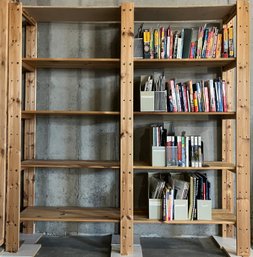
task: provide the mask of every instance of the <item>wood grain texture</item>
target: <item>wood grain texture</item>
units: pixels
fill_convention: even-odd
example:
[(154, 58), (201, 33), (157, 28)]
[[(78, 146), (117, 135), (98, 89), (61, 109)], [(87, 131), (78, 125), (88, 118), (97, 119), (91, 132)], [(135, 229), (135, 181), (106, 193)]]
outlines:
[(120, 60), (116, 58), (23, 58), (23, 70), (28, 71), (32, 71), (36, 68), (44, 68), (65, 69), (115, 69), (119, 69), (120, 65)]
[[(226, 162), (230, 162), (230, 163), (234, 162), (234, 154), (235, 146), (234, 142), (235, 136), (235, 121), (228, 119), (222, 121), (222, 160)], [(231, 171), (227, 170), (222, 173), (222, 208), (227, 210), (232, 213), (234, 212), (234, 205), (235, 193), (234, 184), (235, 178), (231, 172)], [(234, 101), (235, 97), (234, 93), (235, 89), (235, 75), (236, 69), (231, 69), (223, 73), (223, 78), (226, 82), (227, 88), (226, 87), (227, 97), (227, 103), (228, 111), (234, 110)], [(222, 226), (222, 237), (234, 237), (235, 233), (234, 226), (226, 224)], [(228, 26), (232, 26), (236, 19), (234, 19), (229, 22)]]
[(7, 70), (8, 72), (8, 0), (2, 0), (0, 3), (0, 29), (1, 33), (0, 40), (0, 76), (1, 80), (0, 95), (0, 121), (1, 119), (0, 126), (0, 247), (4, 243), (5, 225), (5, 208), (6, 186), (6, 161), (7, 155), (6, 151), (7, 143), (7, 95), (8, 75)]
[(134, 20), (134, 3), (123, 3), (121, 6), (121, 49), (120, 72), (120, 106), (121, 110), (120, 121), (120, 191), (120, 251), (121, 255), (127, 255), (133, 253), (133, 68)]
[(135, 212), (134, 221), (136, 223), (142, 223), (161, 224), (197, 224), (195, 225), (204, 224), (208, 225), (221, 224), (230, 224), (234, 225), (236, 221), (236, 218), (234, 214), (230, 213), (229, 214), (226, 210), (218, 209), (213, 209), (212, 212), (212, 220), (181, 220), (183, 221), (178, 220), (174, 220), (166, 222), (160, 220), (150, 219), (148, 218), (148, 214), (142, 211), (137, 211)]
[(22, 169), (30, 168), (34, 167), (41, 168), (81, 168), (100, 169), (119, 169), (119, 162), (117, 161), (110, 161), (90, 160), (24, 160), (26, 161), (22, 161)]
[(16, 252), (19, 247), (20, 201), (20, 187), (21, 141), (21, 88), (22, 78), (21, 74), (22, 60), (22, 16), (22, 4), (18, 3), (10, 3), (9, 6), (9, 72), (8, 95), (8, 157), (7, 180), (6, 221), (6, 251), (12, 252)]
[(35, 207), (29, 207), (21, 212), (21, 221), (49, 221), (72, 222), (111, 222), (116, 223), (120, 221), (120, 214), (119, 209), (113, 208), (93, 208), (71, 207), (45, 207), (37, 206)]
[(236, 137), (237, 138), (236, 147), (237, 173), (237, 255), (242, 256), (250, 256), (250, 89), (249, 58), (250, 54), (249, 47), (249, 36), (250, 32), (249, 15), (249, 2), (246, 0), (238, 0), (237, 3), (237, 74), (237, 93), (236, 97), (237, 101)]
[[(24, 125), (24, 159), (35, 159), (36, 149), (36, 117), (34, 116), (30, 119), (26, 119)], [(27, 72), (25, 75), (25, 99), (24, 97), (25, 105), (25, 110), (36, 110), (36, 98), (37, 76), (37, 72), (36, 70), (33, 72)], [(24, 171), (24, 187), (23, 194), (24, 192), (23, 203), (23, 207), (34, 206), (35, 202), (35, 168), (29, 168)], [(34, 25), (26, 25), (26, 57), (31, 58), (37, 58), (37, 24)], [(23, 233), (35, 233), (35, 224), (32, 222), (23, 222)]]

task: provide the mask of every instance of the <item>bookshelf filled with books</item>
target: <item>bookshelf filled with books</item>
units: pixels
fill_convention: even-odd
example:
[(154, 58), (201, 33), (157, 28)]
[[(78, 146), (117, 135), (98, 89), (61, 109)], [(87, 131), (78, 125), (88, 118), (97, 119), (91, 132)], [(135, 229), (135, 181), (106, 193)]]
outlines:
[[(9, 16), (14, 18), (9, 20), (9, 85), (11, 89), (6, 97), (9, 103), (8, 108), (9, 127), (7, 131), (9, 148), (8, 168), (6, 218), (6, 250), (17, 251), (19, 247), (19, 223), (23, 222), (26, 233), (34, 233), (34, 221), (95, 222), (120, 223), (121, 254), (125, 255), (133, 252), (133, 234), (134, 224), (154, 223), (175, 224), (197, 224), (222, 225), (222, 236), (237, 237), (237, 254), (241, 256), (249, 256), (250, 243), (249, 218), (250, 209), (249, 122), (249, 3), (245, 0), (237, 0), (237, 4), (220, 6), (158, 7), (136, 7), (131, 3), (122, 3), (121, 7), (62, 7), (32, 6), (22, 7), (22, 3), (9, 3)], [(119, 121), (119, 160), (36, 160), (36, 121), (39, 116), (56, 117), (60, 116), (107, 120), (111, 119)], [(194, 177), (206, 182), (211, 174), (221, 172), (222, 195), (218, 196), (222, 203), (219, 207), (214, 204), (208, 214), (208, 219), (201, 218), (201, 210), (196, 209), (194, 218), (174, 219), (178, 214), (172, 212), (170, 218), (149, 218), (148, 211), (149, 206), (144, 210), (134, 209), (134, 175), (139, 172), (151, 175), (158, 172), (162, 174), (185, 174), (190, 182)], [(36, 110), (36, 78), (38, 69), (61, 69), (108, 70), (119, 77), (119, 98), (120, 108), (111, 110)], [(34, 177), (39, 168), (84, 168), (100, 170), (105, 169), (120, 170), (120, 208), (50, 207), (34, 205), (35, 198)], [(102, 24), (107, 23), (119, 24), (120, 37), (116, 43), (120, 46), (120, 55), (103, 58), (37, 58), (37, 24), (41, 22), (74, 22)], [(163, 143), (154, 139), (152, 143), (143, 135), (145, 130), (158, 123), (163, 124), (172, 123), (176, 131), (165, 132)], [(214, 199), (206, 192), (208, 184), (212, 193), (217, 184), (199, 183), (204, 196), (198, 199), (190, 196), (190, 189), (186, 199), (175, 199), (171, 200), (187, 200), (195, 198), (191, 202)], [(22, 15), (26, 22), (26, 51), (24, 59), (20, 54), (22, 39)], [(25, 109), (20, 105), (22, 82), (21, 70), (25, 76)], [(21, 118), (24, 123), (24, 157), (21, 162)], [(23, 209), (20, 215), (20, 182), (24, 187)], [(152, 165), (152, 153), (165, 161)], [(141, 77), (146, 79), (142, 90), (139, 83), (134, 83), (137, 77), (140, 81)], [(158, 74), (163, 76), (158, 84), (153, 83)], [(173, 155), (175, 149), (176, 160), (167, 159)], [(138, 156), (144, 148), (145, 158)], [(137, 57), (134, 47), (138, 44), (139, 48)], [(162, 154), (158, 151), (156, 147), (164, 147)], [(201, 125), (194, 131), (194, 122)], [(165, 200), (163, 211), (168, 211)], [(20, 171), (25, 171), (21, 181)], [(133, 37), (137, 32), (139, 41)], [(162, 193), (168, 189), (164, 185)], [(212, 141), (214, 134), (217, 142)], [(204, 141), (204, 153), (201, 145)], [(192, 188), (198, 188), (192, 182)], [(191, 191), (197, 195), (198, 191)], [(189, 200), (186, 205), (189, 209)], [(196, 219), (198, 211), (200, 216)]]

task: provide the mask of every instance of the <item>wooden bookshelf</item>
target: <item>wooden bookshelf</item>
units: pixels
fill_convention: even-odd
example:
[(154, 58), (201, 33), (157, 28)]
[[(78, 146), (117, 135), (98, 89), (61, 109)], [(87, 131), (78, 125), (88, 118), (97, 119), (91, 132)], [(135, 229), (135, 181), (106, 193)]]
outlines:
[(202, 224), (209, 225), (217, 225), (226, 224), (235, 225), (236, 221), (236, 217), (234, 214), (226, 212), (226, 210), (214, 209), (213, 208), (212, 215), (212, 220), (181, 220), (183, 221), (178, 220), (174, 220), (166, 222), (160, 220), (148, 219), (148, 216), (146, 212), (140, 211), (135, 212), (134, 221), (135, 223), (139, 223), (141, 224), (145, 223), (152, 224), (183, 224), (198, 225)]
[(21, 212), (20, 217), (20, 221), (48, 221), (71, 222), (93, 222), (95, 223), (100, 222), (119, 223), (120, 217), (119, 209), (115, 208), (93, 208), (71, 207), (43, 207), (37, 206), (35, 207), (28, 207)]
[(194, 170), (195, 171), (199, 171), (204, 170), (202, 171), (213, 170), (229, 170), (233, 172), (235, 172), (235, 165), (231, 163), (221, 162), (215, 161), (217, 162), (205, 162), (203, 163), (203, 167), (183, 167), (173, 166), (165, 167), (163, 166), (157, 167), (146, 164), (148, 163), (142, 162), (135, 162), (134, 167), (135, 170), (157, 170), (184, 171), (190, 171)]
[(40, 69), (41, 68), (45, 69), (49, 68), (58, 69), (119, 69), (120, 65), (120, 59), (116, 58), (23, 58), (22, 63), (23, 72), (24, 71), (28, 71), (32, 72), (36, 69)]
[[(120, 224), (121, 242), (120, 253), (124, 255), (131, 254), (133, 250), (134, 223), (162, 223), (157, 220), (149, 220), (146, 213), (137, 212), (133, 214), (134, 207), (133, 198), (133, 171), (150, 171), (154, 170), (179, 172), (218, 170), (222, 170), (221, 192), (222, 210), (213, 210), (213, 219), (209, 221), (172, 221), (167, 224), (208, 224), (212, 225), (221, 224), (223, 236), (236, 236), (237, 256), (250, 256), (250, 122), (249, 35), (250, 26), (249, 21), (249, 2), (245, 0), (237, 0), (235, 5), (202, 6), (150, 7), (136, 7), (131, 3), (122, 3), (121, 7), (72, 7), (32, 6), (22, 7), (21, 3), (5, 3), (3, 13), (8, 24), (2, 25), (3, 29), (8, 27), (8, 43), (5, 50), (3, 45), (3, 64), (8, 64), (8, 69), (2, 65), (1, 72), (8, 75), (8, 81), (4, 79), (5, 87), (10, 89), (3, 99), (7, 104), (7, 112), (8, 127), (4, 124), (7, 146), (2, 157), (6, 159), (6, 168), (7, 179), (1, 179), (0, 187), (5, 188), (6, 196), (4, 200), (6, 216), (5, 220), (0, 218), (0, 230), (5, 227), (4, 239), (0, 237), (0, 242), (5, 242), (6, 251), (15, 252), (19, 249), (20, 220), (26, 227), (25, 232), (34, 233), (34, 221), (99, 222), (111, 222)], [(183, 119), (185, 117), (192, 119), (217, 119), (222, 125), (221, 162), (206, 162), (207, 166), (199, 168), (165, 167), (153, 167), (146, 163), (134, 162), (133, 139), (134, 118), (162, 117)], [(147, 113), (133, 112), (133, 95), (134, 69), (192, 69), (201, 67), (205, 67), (208, 74), (210, 68), (215, 68), (220, 75), (229, 82), (228, 98), (229, 112), (225, 113)], [(236, 16), (237, 39), (236, 58), (192, 59), (171, 59), (155, 60), (134, 59), (133, 46), (134, 23), (160, 23), (172, 24), (186, 23), (201, 24), (214, 22), (222, 25), (228, 23)], [(120, 127), (119, 131), (120, 145), (119, 161), (73, 160), (36, 160), (36, 116), (71, 116), (120, 117)], [(36, 110), (36, 75), (38, 69), (68, 69), (109, 70), (118, 75), (120, 82), (120, 111), (98, 111)], [(119, 169), (120, 177), (120, 208), (48, 207), (35, 207), (35, 191), (34, 182), (35, 168), (80, 168), (103, 169)], [(120, 31), (120, 58), (37, 58), (37, 22), (49, 22), (108, 23), (119, 23)], [(26, 208), (20, 213), (20, 207), (21, 169), (25, 170), (23, 183), (25, 199), (21, 199), (23, 204)], [(24, 101), (25, 109), (21, 115), (22, 69), (26, 80)], [(21, 161), (21, 117), (24, 119), (24, 155), (25, 161)], [(22, 24), (25, 25), (26, 41), (25, 58), (22, 59)], [(231, 107), (235, 101), (235, 108)]]
[(114, 111), (75, 111), (57, 110), (26, 110), (22, 111), (22, 118), (25, 119), (29, 119), (34, 117), (35, 116), (119, 116), (120, 112)]
[(81, 168), (100, 169), (119, 169), (119, 162), (117, 161), (106, 161), (86, 160), (24, 160), (26, 161), (22, 161), (21, 166), (22, 169), (34, 167), (39, 168)]

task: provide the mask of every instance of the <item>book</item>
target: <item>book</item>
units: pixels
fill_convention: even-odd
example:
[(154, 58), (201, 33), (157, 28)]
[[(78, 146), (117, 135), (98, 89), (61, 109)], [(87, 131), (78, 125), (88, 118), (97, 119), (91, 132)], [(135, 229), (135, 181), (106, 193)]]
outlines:
[(189, 58), (191, 59), (196, 58), (197, 53), (197, 49), (198, 35), (198, 31), (196, 29), (192, 29), (191, 42), (190, 47), (190, 51)]
[(229, 47), (228, 36), (228, 29), (226, 25), (224, 25), (223, 28), (223, 48), (222, 57), (224, 58), (228, 58)]
[(234, 33), (233, 28), (234, 27), (229, 27), (228, 30), (228, 57), (234, 57), (234, 47), (233, 36), (233, 31)]
[(159, 45), (159, 31), (160, 30), (156, 29), (154, 31), (154, 40), (153, 38), (154, 46), (154, 52), (153, 50), (154, 54), (154, 59), (159, 59), (160, 54)]
[(190, 58), (191, 45), (192, 41), (191, 42), (192, 38), (193, 29), (187, 28), (185, 28), (184, 31), (183, 48), (182, 54), (182, 58)]
[(145, 29), (143, 33), (143, 39), (144, 49), (143, 47), (144, 53), (144, 59), (149, 59), (150, 57), (150, 31), (147, 29)]
[(166, 55), (166, 50), (165, 52), (166, 48), (165, 48), (166, 46), (166, 42), (165, 33), (165, 29), (166, 28), (162, 27), (160, 29), (160, 59), (165, 59)]

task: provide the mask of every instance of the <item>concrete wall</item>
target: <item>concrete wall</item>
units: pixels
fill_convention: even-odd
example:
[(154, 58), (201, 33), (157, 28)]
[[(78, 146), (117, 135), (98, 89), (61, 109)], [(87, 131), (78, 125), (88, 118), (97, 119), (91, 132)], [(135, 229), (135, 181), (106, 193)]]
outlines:
[[(115, 118), (78, 118), (38, 118), (37, 133), (37, 158), (42, 159), (119, 159), (119, 139), (118, 135), (119, 125)], [(40, 70), (38, 74), (37, 109), (45, 109), (60, 110), (64, 109), (75, 110), (119, 110), (119, 77), (111, 71), (59, 70)], [(119, 207), (119, 178), (118, 171), (109, 170), (71, 169), (38, 169), (36, 177), (36, 205), (58, 206)], [(119, 27), (115, 25), (57, 24), (40, 24), (38, 36), (38, 57), (111, 57), (119, 56), (119, 46), (112, 43), (118, 40)], [(179, 132), (185, 130), (189, 133), (202, 135), (205, 141), (205, 160), (215, 160), (221, 156), (220, 141), (221, 143), (220, 123), (216, 121), (200, 122), (190, 121), (186, 123), (178, 122), (174, 128)], [(120, 230), (117, 225), (107, 224), (53, 223), (37, 223), (37, 231), (55, 235), (74, 234), (93, 234), (116, 233)], [(191, 226), (135, 225), (135, 234), (164, 236), (177, 235), (204, 235), (217, 234), (219, 230), (218, 226)], [(117, 6), (124, 1), (80, 0), (22, 0), (24, 5), (100, 6)], [(190, 1), (186, 0), (179, 1), (173, 0), (136, 0), (134, 5), (139, 6), (194, 5), (225, 4), (233, 3), (236, 1), (217, 0), (213, 1), (201, 0)], [(135, 136), (136, 140), (135, 149), (136, 158), (141, 160), (145, 147), (145, 127), (157, 121), (152, 117), (147, 120), (140, 119), (135, 122)], [(199, 79), (213, 77), (215, 70), (209, 70), (202, 68), (197, 70), (166, 70), (167, 79), (175, 77), (183, 81), (190, 78)], [(146, 191), (144, 175), (138, 172), (135, 179), (137, 187), (135, 196), (136, 206), (144, 206), (146, 200), (142, 197)], [(214, 201), (214, 207), (220, 207), (220, 174), (216, 172), (210, 172), (210, 179), (212, 183), (212, 197)], [(139, 71), (136, 75), (147, 74), (147, 71)], [(253, 45), (251, 40), (251, 50)]]

